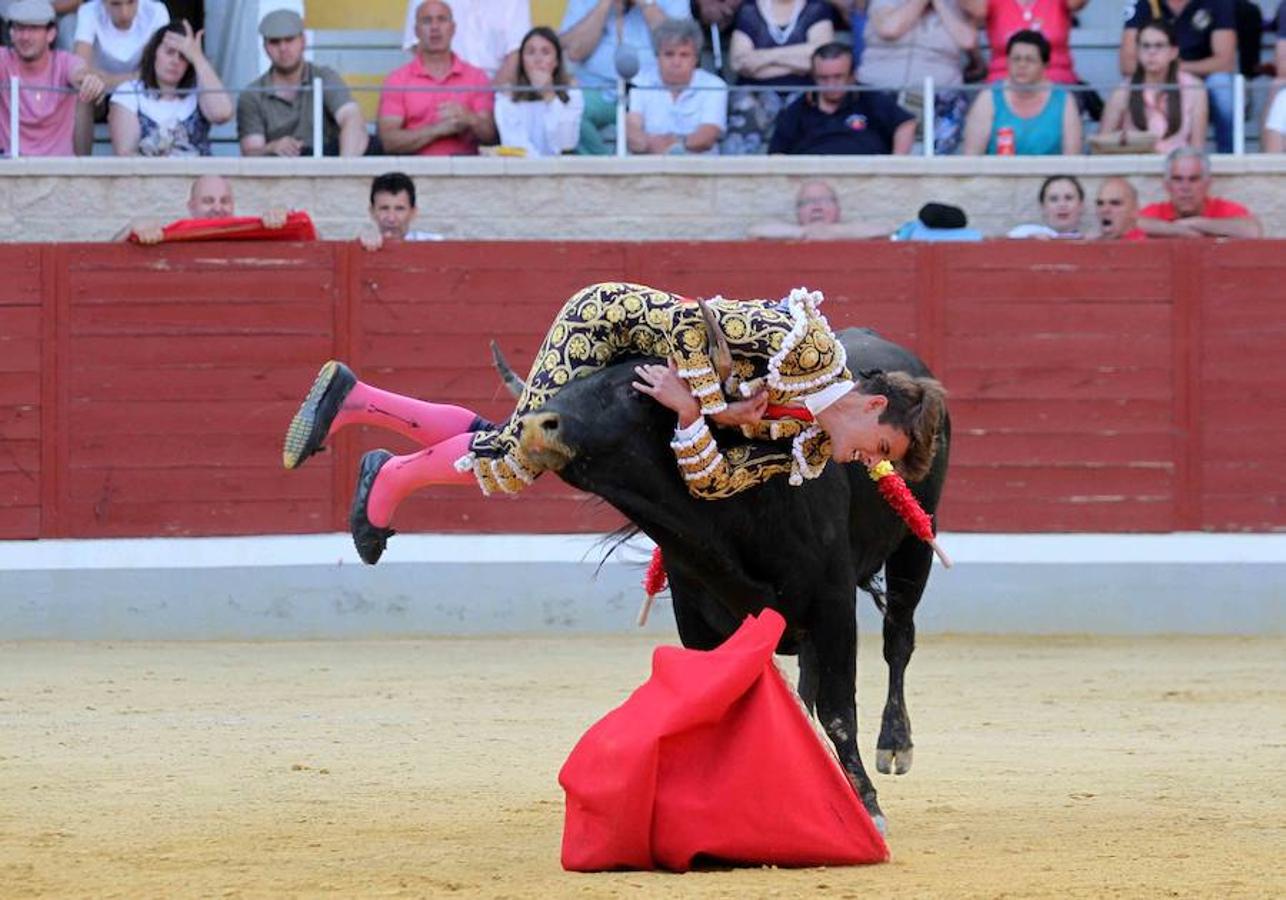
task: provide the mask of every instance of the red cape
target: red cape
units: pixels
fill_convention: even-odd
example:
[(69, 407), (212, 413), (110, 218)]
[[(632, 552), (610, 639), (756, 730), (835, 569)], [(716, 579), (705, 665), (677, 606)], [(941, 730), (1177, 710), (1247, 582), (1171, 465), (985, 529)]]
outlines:
[(730, 639), (711, 653), (664, 646), (654, 652), (652, 677), (625, 702), (590, 728), (574, 748), (558, 777), (567, 797), (561, 864), (568, 870), (648, 869), (689, 870), (698, 856), (725, 864), (811, 866), (884, 862), (889, 856), (887, 847), (840, 766), (775, 666), (772, 656), (785, 627), (780, 614), (769, 610), (748, 619)]
[[(200, 241), (236, 241), (247, 240), (270, 241), (312, 241), (318, 238), (313, 222), (306, 212), (295, 211), (288, 214), (283, 227), (270, 229), (264, 226), (261, 218), (249, 216), (202, 219), (181, 219), (163, 227), (164, 243)], [(129, 241), (137, 243), (137, 238), (131, 233)]]

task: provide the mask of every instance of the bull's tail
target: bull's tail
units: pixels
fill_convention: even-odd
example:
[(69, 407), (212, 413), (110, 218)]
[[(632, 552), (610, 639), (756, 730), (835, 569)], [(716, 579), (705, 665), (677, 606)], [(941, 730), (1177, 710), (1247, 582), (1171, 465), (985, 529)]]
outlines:
[(491, 340), (490, 346), (494, 364), (505, 386), (515, 399), (519, 399), (526, 387), (525, 383), (511, 367), (508, 363), (495, 340)]

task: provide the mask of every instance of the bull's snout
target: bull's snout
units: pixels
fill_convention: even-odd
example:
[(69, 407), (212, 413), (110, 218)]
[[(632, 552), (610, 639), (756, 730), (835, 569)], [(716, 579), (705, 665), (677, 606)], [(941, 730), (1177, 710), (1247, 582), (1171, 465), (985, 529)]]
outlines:
[(569, 463), (576, 454), (564, 441), (560, 416), (554, 412), (537, 412), (525, 415), (521, 419), (520, 445), (526, 456), (543, 469), (559, 470)]

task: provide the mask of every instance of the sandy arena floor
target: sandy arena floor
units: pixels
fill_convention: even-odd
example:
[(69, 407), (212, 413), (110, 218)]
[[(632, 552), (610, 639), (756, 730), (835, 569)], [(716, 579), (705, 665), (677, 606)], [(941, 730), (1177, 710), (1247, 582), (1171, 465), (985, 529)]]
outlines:
[[(924, 640), (910, 670), (909, 700), (917, 745), (910, 775), (876, 777), (891, 828), (892, 863), (851, 869), (570, 875), (558, 866), (563, 804), (555, 774), (580, 733), (647, 676), (651, 644), (634, 636), (348, 643), (0, 644), (0, 896), (302, 896), (693, 897), (1286, 897), (1286, 639), (1028, 639), (947, 637)], [(862, 751), (873, 770), (875, 727), (886, 676), (876, 643), (862, 644)]]

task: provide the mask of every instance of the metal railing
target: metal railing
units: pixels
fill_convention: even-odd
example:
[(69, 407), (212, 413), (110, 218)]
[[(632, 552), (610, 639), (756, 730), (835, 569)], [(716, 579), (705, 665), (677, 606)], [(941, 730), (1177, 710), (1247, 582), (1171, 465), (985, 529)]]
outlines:
[[(922, 155), (927, 158), (935, 157), (936, 129), (935, 102), (940, 88), (931, 77), (925, 77), (921, 83), (905, 86), (900, 90), (918, 93), (923, 99), (921, 115)], [(9, 144), (5, 151), (11, 159), (21, 156), (21, 93), (25, 90), (53, 91), (74, 94), (71, 88), (25, 87), (16, 76), (10, 78), (8, 86), (8, 110)], [(496, 93), (537, 92), (536, 87), (498, 86), (436, 87), (344, 87), (350, 93), (449, 93), (472, 94), (485, 91)], [(1232, 154), (1239, 156), (1246, 154), (1245, 110), (1247, 95), (1247, 79), (1239, 73), (1231, 76), (1233, 145)], [(629, 93), (639, 91), (669, 91), (669, 87), (638, 85), (618, 81), (616, 92), (616, 156), (628, 156), (626, 121)], [(315, 78), (307, 89), (312, 93), (311, 149), (314, 159), (325, 155), (325, 87), (322, 78)], [(816, 90), (820, 86), (807, 84), (787, 87), (770, 85), (733, 85), (703, 87), (689, 87), (685, 91), (790, 93)], [(1112, 92), (1123, 85), (1118, 81), (1110, 84), (1072, 85), (1048, 85), (1072, 93), (1097, 91)], [(949, 91), (973, 94), (996, 87), (1000, 82), (951, 85)], [(901, 93), (895, 88), (850, 85), (843, 89), (847, 92), (874, 92)], [(247, 92), (262, 93), (276, 92), (274, 87), (249, 87), (238, 90), (224, 89), (220, 92), (236, 96)], [(597, 91), (601, 88), (586, 88), (572, 85), (560, 88), (569, 91)], [(1131, 91), (1157, 87), (1153, 85), (1126, 85)], [(1183, 90), (1179, 85), (1163, 85), (1160, 90)], [(202, 93), (197, 88), (185, 93)], [(1263, 84), (1264, 91), (1268, 91), (1271, 85)], [(831, 85), (826, 90), (839, 90)]]

